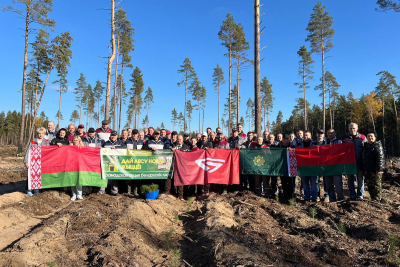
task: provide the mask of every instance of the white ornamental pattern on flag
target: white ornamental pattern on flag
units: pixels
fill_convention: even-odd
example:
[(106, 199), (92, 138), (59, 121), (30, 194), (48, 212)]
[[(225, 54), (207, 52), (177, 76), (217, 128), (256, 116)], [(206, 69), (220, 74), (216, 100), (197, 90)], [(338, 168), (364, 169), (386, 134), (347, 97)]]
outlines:
[(35, 189), (39, 189), (42, 187), (41, 180), (41, 147), (31, 147), (30, 150), (29, 160), (28, 181), (28, 189), (31, 190)]

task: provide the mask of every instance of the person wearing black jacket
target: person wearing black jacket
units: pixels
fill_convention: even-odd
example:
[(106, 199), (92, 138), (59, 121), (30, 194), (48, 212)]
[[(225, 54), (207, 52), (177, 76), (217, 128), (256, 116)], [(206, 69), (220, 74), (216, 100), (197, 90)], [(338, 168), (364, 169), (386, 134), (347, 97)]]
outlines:
[(374, 199), (380, 201), (382, 197), (382, 176), (385, 166), (384, 151), (381, 142), (377, 140), (375, 131), (368, 131), (367, 137), (368, 143), (365, 144), (362, 153), (362, 165), (365, 177), (365, 179), (371, 199)]
[[(296, 177), (282, 176), (280, 178), (282, 186), (283, 192), (284, 197), (288, 200), (292, 198), (295, 198), (296, 194), (295, 193), (295, 187)], [(281, 148), (293, 148), (293, 147), (290, 142), (290, 136), (286, 134), (282, 137), (282, 141), (279, 145), (278, 147)]]
[(50, 143), (50, 145), (58, 145), (60, 148), (63, 145), (69, 145), (70, 141), (69, 143), (67, 135), (67, 130), (65, 128), (61, 128), (56, 135), (56, 138), (53, 138)]
[(206, 132), (204, 132), (201, 137), (201, 141), (200, 139), (196, 144), (196, 146), (200, 149), (213, 148), (213, 143), (208, 140), (208, 136)]

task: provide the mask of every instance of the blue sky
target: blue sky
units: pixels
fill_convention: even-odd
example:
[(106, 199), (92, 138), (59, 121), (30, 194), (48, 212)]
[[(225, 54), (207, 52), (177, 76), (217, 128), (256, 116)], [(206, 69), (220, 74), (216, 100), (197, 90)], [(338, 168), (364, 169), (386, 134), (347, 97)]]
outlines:
[[(145, 88), (149, 86), (153, 89), (155, 102), (150, 111), (150, 125), (159, 126), (162, 121), (167, 128), (172, 129), (171, 111), (174, 107), (179, 112), (184, 110), (184, 88), (176, 86), (181, 78), (177, 71), (185, 58), (189, 58), (207, 92), (205, 115), (205, 126), (217, 127), (217, 97), (212, 84), (213, 70), (219, 62), (228, 81), (228, 59), (224, 55), (226, 51), (221, 45), (217, 33), (228, 12), (233, 15), (237, 23), (243, 24), (247, 40), (250, 44), (249, 58), (253, 60), (254, 20), (253, 1), (228, 0), (210, 1), (159, 0), (151, 1), (124, 0), (118, 5), (127, 11), (127, 15), (135, 30), (135, 50), (132, 54), (132, 64), (142, 70)], [(352, 0), (321, 1), (334, 20), (333, 27), (336, 31), (333, 41), (334, 46), (327, 55), (326, 68), (336, 77), (340, 86), (339, 93), (347, 95), (350, 91), (357, 97), (373, 91), (378, 81), (377, 72), (387, 70), (396, 76), (400, 76), (398, 45), (400, 40), (396, 25), (400, 24), (400, 14), (392, 12), (375, 12), (376, 1)], [(299, 81), (297, 52), (302, 45), (310, 46), (305, 41), (307, 34), (306, 27), (316, 1), (265, 1), (261, 0), (262, 6), (264, 32), (261, 36), (261, 46), (267, 46), (262, 52), (261, 77), (266, 76), (272, 84), (275, 98), (271, 121), (275, 119), (279, 109), (287, 120), (295, 104), (295, 98), (302, 97), (294, 83)], [(88, 83), (94, 86), (97, 79), (106, 82), (106, 59), (99, 58), (107, 56), (110, 37), (109, 12), (98, 9), (109, 8), (110, 0), (55, 0), (53, 11), (48, 16), (56, 20), (57, 25), (51, 37), (68, 30), (74, 39), (72, 46), (73, 56), (67, 79), (70, 89), (74, 88), (81, 72), (86, 76)], [(0, 31), (2, 35), (0, 63), (0, 91), (3, 96), (0, 111), (20, 110), (24, 44), (23, 32), (24, 22), (13, 13), (0, 12)], [(40, 109), (54, 121), (58, 108), (59, 96), (51, 82), (57, 78), (55, 70), (50, 78)], [(241, 96), (240, 115), (245, 117), (247, 99), (254, 96), (254, 69), (250, 68), (241, 73), (240, 92)], [(319, 92), (312, 90), (319, 82), (322, 73), (320, 55), (313, 54), (315, 79), (307, 96), (311, 103), (320, 104)], [(76, 108), (75, 96), (71, 90), (62, 96), (62, 113), (64, 117), (61, 126), (68, 125), (72, 111)], [(221, 111), (228, 95), (228, 82), (222, 86), (221, 99)], [(192, 130), (198, 128), (198, 111), (194, 110)], [(127, 79), (133, 69), (124, 71), (127, 88), (133, 86)], [(11, 4), (11, 0), (1, 0), (2, 5)], [(31, 34), (29, 41), (33, 41), (35, 36)], [(237, 75), (233, 70), (233, 81)], [(123, 114), (123, 126), (126, 118)], [(246, 122), (245, 131), (249, 130)], [(142, 113), (140, 121), (145, 117)]]

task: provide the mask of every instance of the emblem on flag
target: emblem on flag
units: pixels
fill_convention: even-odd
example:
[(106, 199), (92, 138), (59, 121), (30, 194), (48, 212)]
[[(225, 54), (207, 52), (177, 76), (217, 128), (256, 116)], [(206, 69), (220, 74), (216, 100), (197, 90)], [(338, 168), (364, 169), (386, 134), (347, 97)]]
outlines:
[(265, 161), (263, 157), (259, 155), (256, 157), (254, 157), (254, 161), (253, 159), (254, 165), (259, 166), (260, 166), (264, 165)]
[[(206, 171), (210, 173), (214, 172), (220, 168), (225, 162), (225, 160), (219, 159), (205, 158), (207, 159), (201, 159), (195, 160), (196, 164), (200, 167)], [(214, 167), (216, 168), (211, 168)], [(210, 167), (211, 166), (213, 167)]]

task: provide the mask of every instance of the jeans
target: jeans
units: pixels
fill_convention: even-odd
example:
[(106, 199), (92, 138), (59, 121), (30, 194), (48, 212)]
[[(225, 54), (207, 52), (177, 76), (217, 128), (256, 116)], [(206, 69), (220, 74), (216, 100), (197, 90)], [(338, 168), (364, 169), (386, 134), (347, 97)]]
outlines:
[(303, 177), (302, 178), (302, 183), (304, 191), (304, 199), (307, 200), (317, 200), (317, 196), (319, 187), (318, 182), (318, 176), (305, 176)]
[[(357, 170), (357, 175), (348, 175), (348, 186), (350, 194), (350, 198), (353, 199), (357, 198), (362, 199), (363, 199), (364, 191), (364, 175), (362, 171), (361, 170)], [(355, 191), (355, 187), (354, 182), (357, 181), (357, 192)]]
[(71, 186), (71, 188), (73, 196), (82, 196), (82, 186)]
[(343, 185), (342, 176), (324, 176), (324, 189), (326, 194), (328, 194), (329, 198), (330, 201), (343, 200), (344, 198), (343, 189)]

